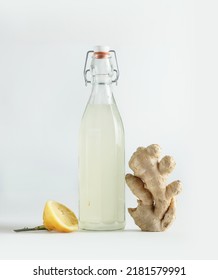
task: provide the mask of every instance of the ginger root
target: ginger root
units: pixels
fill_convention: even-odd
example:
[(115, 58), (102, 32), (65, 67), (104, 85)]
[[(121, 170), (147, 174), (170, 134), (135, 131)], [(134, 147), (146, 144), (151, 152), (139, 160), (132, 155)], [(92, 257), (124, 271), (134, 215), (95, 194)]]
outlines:
[(129, 208), (128, 211), (134, 220), (136, 225), (140, 227), (142, 231), (148, 231), (157, 232), (166, 230), (172, 223), (175, 218), (175, 197), (181, 190), (181, 181), (175, 181), (168, 185), (166, 185), (166, 181), (169, 175), (173, 170), (175, 166), (175, 162), (171, 156), (165, 156), (159, 161), (161, 151), (160, 146), (156, 144), (153, 144), (145, 148), (140, 146), (133, 154), (129, 162), (129, 166), (133, 171), (135, 175), (127, 174), (126, 177), (126, 182), (132, 192), (139, 199), (137, 208)]

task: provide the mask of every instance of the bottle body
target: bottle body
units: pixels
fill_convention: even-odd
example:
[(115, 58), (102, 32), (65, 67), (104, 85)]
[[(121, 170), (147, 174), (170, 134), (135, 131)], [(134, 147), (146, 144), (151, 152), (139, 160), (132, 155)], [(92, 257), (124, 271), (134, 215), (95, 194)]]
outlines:
[(125, 171), (124, 160), (124, 131), (122, 122), (116, 104), (88, 104), (82, 120), (80, 131), (80, 144), (79, 171), (80, 193), (80, 228), (92, 230), (114, 230), (124, 228), (125, 222), (125, 193), (124, 188), (125, 184), (124, 175)]

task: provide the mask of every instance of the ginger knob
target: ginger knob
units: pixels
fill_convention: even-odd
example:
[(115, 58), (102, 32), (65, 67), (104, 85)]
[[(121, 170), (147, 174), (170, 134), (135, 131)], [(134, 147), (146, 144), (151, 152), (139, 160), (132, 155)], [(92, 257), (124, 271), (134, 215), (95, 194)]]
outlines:
[(136, 225), (140, 227), (142, 231), (150, 231), (157, 232), (166, 230), (172, 223), (175, 218), (176, 211), (175, 202), (175, 196), (180, 193), (182, 188), (180, 180), (175, 181), (167, 185), (166, 182), (169, 175), (173, 170), (175, 166), (175, 162), (173, 158), (169, 156), (165, 156), (159, 162), (161, 151), (160, 146), (156, 144), (153, 144), (145, 148), (140, 146), (133, 154), (129, 162), (130, 167), (135, 175), (129, 174), (126, 175), (126, 182), (132, 192), (138, 199), (138, 206), (135, 208), (129, 208), (128, 211), (134, 220)]

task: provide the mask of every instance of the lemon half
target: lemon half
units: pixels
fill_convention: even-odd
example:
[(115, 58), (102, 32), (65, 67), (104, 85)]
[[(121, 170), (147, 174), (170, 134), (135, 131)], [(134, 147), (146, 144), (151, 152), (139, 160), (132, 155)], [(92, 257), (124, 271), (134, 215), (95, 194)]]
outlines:
[(62, 204), (52, 200), (48, 200), (50, 201), (47, 201), (44, 208), (43, 217), (43, 223), (46, 229), (51, 230), (55, 230), (59, 232), (70, 232), (77, 231), (78, 229), (78, 220), (75, 214), (68, 208)]

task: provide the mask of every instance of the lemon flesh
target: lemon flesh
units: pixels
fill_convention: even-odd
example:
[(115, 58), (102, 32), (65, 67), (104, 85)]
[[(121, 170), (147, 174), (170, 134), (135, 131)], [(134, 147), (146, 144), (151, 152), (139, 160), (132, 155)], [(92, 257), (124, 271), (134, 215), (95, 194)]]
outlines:
[(46, 229), (51, 230), (55, 230), (59, 232), (70, 232), (77, 231), (78, 229), (78, 220), (75, 214), (68, 208), (62, 204), (59, 203), (55, 201), (51, 200), (47, 201), (44, 208), (43, 217), (43, 223)]

